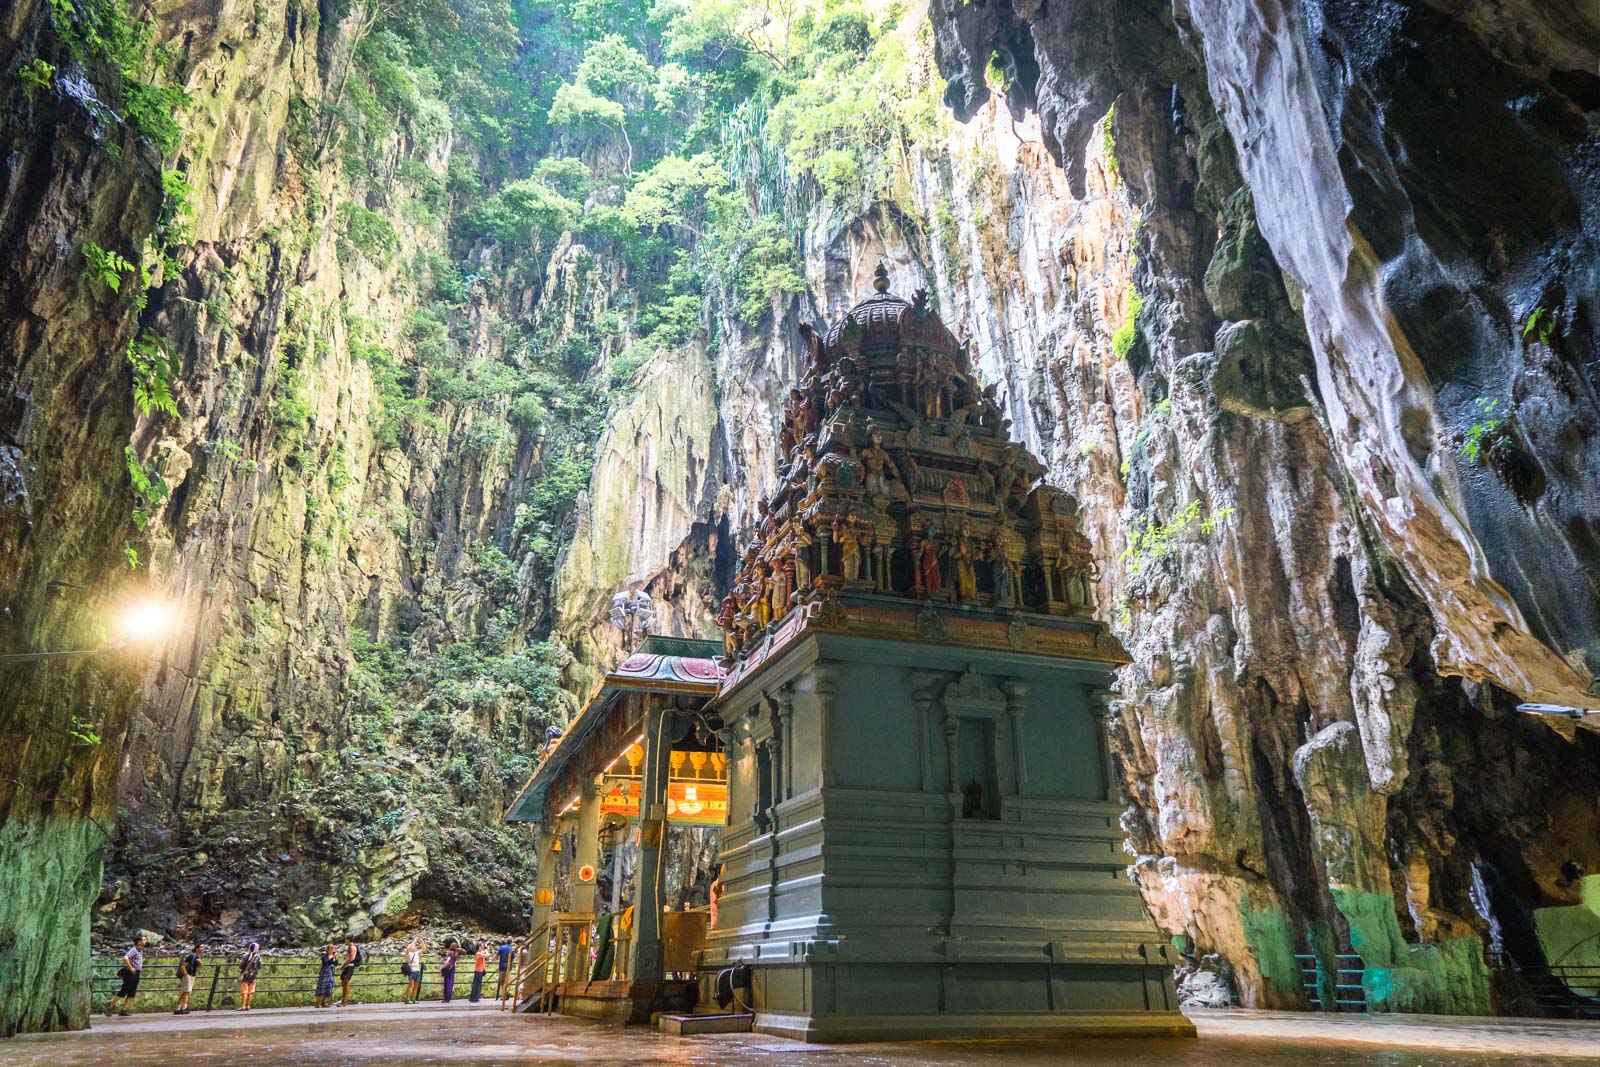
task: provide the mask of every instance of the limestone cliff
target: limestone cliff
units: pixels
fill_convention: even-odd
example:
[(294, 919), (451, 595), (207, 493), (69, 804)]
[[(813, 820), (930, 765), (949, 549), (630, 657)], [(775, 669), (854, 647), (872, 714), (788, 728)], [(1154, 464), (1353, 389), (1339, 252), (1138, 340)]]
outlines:
[[(532, 857), (497, 818), (548, 726), (583, 700), (619, 646), (601, 617), (617, 586), (643, 584), (671, 631), (702, 632), (774, 471), (778, 406), (798, 371), (799, 325), (833, 319), (863, 294), (880, 259), (899, 293), (927, 286), (1055, 483), (1076, 494), (1101, 560), (1100, 606), (1136, 659), (1122, 675), (1116, 734), (1134, 869), (1157, 921), (1247, 1004), (1301, 1005), (1297, 952), (1360, 951), (1377, 1008), (1481, 1011), (1518, 993), (1489, 969), (1538, 962), (1594, 910), (1580, 886), (1600, 865), (1597, 738), (1516, 715), (1518, 699), (1584, 704), (1600, 662), (1596, 544), (1596, 21), (1555, 2), (1205, 2), (945, 0), (880, 23), (847, 7), (814, 38), (844, 69), (798, 118), (762, 97), (693, 124), (718, 130), (716, 171), (643, 172), (651, 147), (604, 125), (545, 130), (553, 79), (584, 77), (569, 4), (522, 4), (510, 29), (479, 12), (419, 26), (382, 21), (382, 5), (214, 0), (146, 13), (150, 38), (118, 51), (86, 44), (89, 24), (133, 34), (122, 0), (22, 1), (3, 16), (0, 237), (12, 258), (0, 295), (0, 653), (100, 647), (114, 606), (151, 591), (178, 605), (181, 626), (157, 648), (0, 665), (0, 1023), (7, 1032), (82, 1024), (90, 912), (108, 937), (140, 925), (209, 936), (367, 934), (434, 918), (511, 927), (521, 920)], [(703, 204), (734, 213), (734, 252), (722, 246)], [(418, 55), (452, 51), (449, 85)], [(669, 109), (651, 143), (689, 122)]]

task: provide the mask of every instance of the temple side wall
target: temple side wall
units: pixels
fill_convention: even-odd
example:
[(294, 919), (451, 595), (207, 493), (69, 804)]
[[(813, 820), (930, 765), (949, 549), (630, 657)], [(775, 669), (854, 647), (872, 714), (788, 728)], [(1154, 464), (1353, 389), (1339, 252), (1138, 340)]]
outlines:
[(1127, 876), (1117, 804), (1109, 803), (1092, 696), (1108, 671), (1095, 664), (819, 634), (804, 638), (723, 703), (722, 711), (735, 730), (729, 754), (732, 824), (724, 835), (725, 893), (707, 953), (710, 969), (742, 959), (756, 967), (757, 1028), (816, 1041), (1070, 1029), (1086, 1032), (1190, 1032), (1171, 987), (1169, 957)]

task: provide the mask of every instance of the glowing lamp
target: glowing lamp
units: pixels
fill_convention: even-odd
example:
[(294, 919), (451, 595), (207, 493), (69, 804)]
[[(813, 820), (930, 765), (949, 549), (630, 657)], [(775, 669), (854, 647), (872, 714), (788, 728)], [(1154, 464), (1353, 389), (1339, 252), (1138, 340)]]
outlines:
[(120, 636), (125, 642), (148, 642), (162, 637), (172, 627), (173, 613), (169, 605), (155, 600), (149, 600), (134, 603), (124, 613), (120, 621)]

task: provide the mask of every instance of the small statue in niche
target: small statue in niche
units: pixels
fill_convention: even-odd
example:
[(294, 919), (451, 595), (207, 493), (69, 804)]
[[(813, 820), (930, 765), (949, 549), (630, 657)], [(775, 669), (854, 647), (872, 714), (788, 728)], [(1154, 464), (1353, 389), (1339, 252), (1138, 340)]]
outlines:
[(968, 603), (975, 601), (977, 596), (977, 577), (968, 541), (963, 527), (951, 538), (949, 551), (953, 582), (957, 599), (961, 602)]
[(902, 482), (906, 489), (909, 499), (914, 497), (920, 487), (921, 479), (920, 469), (912, 455), (907, 451), (902, 449), (895, 452), (895, 459)]
[(790, 602), (788, 574), (781, 561), (775, 560), (770, 565), (770, 581), (769, 600), (773, 621), (781, 619), (788, 610)]
[(1014, 565), (1009, 556), (1011, 538), (1008, 528), (1003, 524), (996, 530), (989, 554), (994, 570), (994, 601), (996, 606), (1015, 607), (1016, 585), (1017, 577)]
[(904, 500), (909, 498), (900, 481), (900, 471), (889, 454), (882, 446), (882, 433), (875, 426), (869, 433), (870, 445), (859, 456), (865, 472), (865, 486), (868, 497), (874, 500)]
[(850, 356), (842, 356), (827, 378), (826, 406), (830, 410), (836, 410), (848, 406), (857, 411), (863, 407), (863, 388), (855, 362)]
[(860, 568), (860, 541), (853, 522), (848, 519), (843, 522), (835, 520), (832, 527), (834, 540), (839, 548), (842, 576), (847, 581), (854, 581), (859, 578)]
[(794, 596), (797, 602), (803, 601), (809, 593), (813, 584), (813, 577), (809, 559), (809, 547), (815, 542), (808, 530), (803, 526), (796, 525), (791, 546), (795, 583)]
[(940, 417), (942, 385), (941, 377), (930, 359), (917, 360), (913, 381), (917, 401), (922, 415), (926, 418), (934, 419)]
[(759, 564), (756, 572), (760, 575), (754, 606), (756, 624), (758, 629), (764, 628), (772, 622), (773, 615), (771, 601), (772, 580), (769, 568), (764, 564)]
[(939, 545), (933, 531), (929, 529), (919, 543), (919, 554), (918, 568), (924, 593), (930, 597), (939, 593), (942, 586)]

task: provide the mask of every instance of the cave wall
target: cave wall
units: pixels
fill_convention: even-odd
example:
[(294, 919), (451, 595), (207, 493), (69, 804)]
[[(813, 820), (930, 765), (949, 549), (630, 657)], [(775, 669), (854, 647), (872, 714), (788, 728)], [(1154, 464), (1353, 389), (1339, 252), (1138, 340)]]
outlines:
[[(191, 100), (181, 163), (194, 189), (194, 238), (144, 310), (82, 277), (81, 243), (133, 248), (161, 212), (161, 163), (130, 129), (98, 120), (94, 94), (116, 86), (92, 69), (44, 94), (7, 93), (0, 132), (9, 148), (0, 230), (18, 266), (5, 277), (0, 366), (0, 651), (98, 643), (87, 607), (153, 588), (180, 604), (185, 625), (156, 652), (2, 670), (7, 765), (0, 787), (0, 977), (6, 1031), (81, 1025), (90, 912), (109, 937), (139, 925), (216, 935), (380, 932), (439, 910), (512, 927), (529, 877), (524, 843), (497, 827), (499, 782), (446, 778), (457, 756), (537, 744), (527, 691), (498, 680), (421, 695), (429, 717), (374, 702), (372, 647), (403, 635), (410, 656), (437, 655), (510, 619), (512, 649), (545, 631), (572, 709), (621, 650), (601, 616), (616, 586), (637, 582), (656, 597), (663, 631), (702, 634), (775, 467), (775, 425), (801, 349), (798, 325), (833, 319), (863, 294), (880, 259), (901, 294), (925, 286), (1002, 392), (1016, 432), (1078, 499), (1101, 565), (1098, 602), (1136, 660), (1122, 675), (1114, 741), (1124, 778), (1132, 866), (1156, 920), (1247, 1005), (1302, 1006), (1295, 951), (1360, 951), (1376, 1008), (1483, 1012), (1510, 994), (1489, 972), (1502, 959), (1538, 962), (1542, 933), (1581, 921), (1583, 872), (1600, 869), (1596, 738), (1516, 715), (1518, 698), (1582, 703), (1596, 668), (1594, 407), (1594, 21), (1551, 4), (1389, 3), (1371, 20), (1343, 4), (934, 2), (898, 28), (950, 108), (920, 142), (894, 146), (891, 174), (871, 197), (834, 199), (795, 177), (776, 146), (743, 162), (751, 200), (782, 205), (799, 245), (806, 291), (778, 297), (754, 325), (713, 278), (704, 337), (653, 352), (604, 411), (572, 398), (538, 429), (512, 421), (505, 395), (432, 403), (432, 416), (387, 433), (370, 351), (379, 345), (427, 383), (406, 323), (436, 285), (417, 255), (444, 250), (444, 222), (418, 215), (401, 164), (443, 173), (460, 146), (450, 132), (398, 129), (375, 151), (387, 180), (360, 186), (303, 138), (295, 102), (327, 96), (353, 28), (326, 5), (210, 2), (157, 18)], [(517, 259), (473, 248), (474, 287), (447, 316), (450, 358), (518, 363), (528, 335), (558, 347), (629, 293), (629, 270), (568, 236)], [(122, 350), (135, 327), (159, 329), (181, 358), (176, 418), (137, 414)], [(551, 547), (514, 534), (522, 506), (593, 433), (593, 472)], [(8, 13), (4, 74), (43, 54), (72, 75), (37, 3)], [(392, 221), (397, 246), (386, 263), (343, 240), (336, 208), (349, 201)], [(132, 523), (124, 447), (172, 487), (142, 531)]]
[(1126, 778), (1134, 868), (1159, 923), (1229, 972), (1246, 1004), (1301, 1004), (1294, 952), (1356, 951), (1364, 958), (1368, 1004), (1382, 1010), (1486, 1011), (1516, 994), (1488, 968), (1543, 962), (1527, 915), (1578, 903), (1581, 873), (1595, 863), (1594, 733), (1530, 720), (1510, 710), (1519, 699), (1592, 706), (1595, 671), (1594, 284), (1594, 22), (1561, 5), (1239, 3), (934, 5), (940, 57), (956, 107), (982, 106), (990, 54), (1040, 72), (1010, 103), (1034, 105), (1073, 196), (1093, 195), (1098, 151), (1111, 146), (1139, 222), (1136, 332), (1124, 349), (1136, 396), (1123, 400), (1080, 359), (1052, 361), (1069, 388), (1027, 402), (1058, 416), (1056, 435), (1095, 454), (1110, 414), (1126, 471), (1052, 465), (1099, 523), (1107, 563), (1101, 598), (1136, 660), (1123, 674), (1117, 747)]

